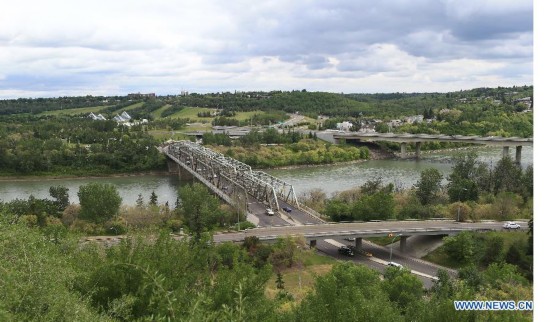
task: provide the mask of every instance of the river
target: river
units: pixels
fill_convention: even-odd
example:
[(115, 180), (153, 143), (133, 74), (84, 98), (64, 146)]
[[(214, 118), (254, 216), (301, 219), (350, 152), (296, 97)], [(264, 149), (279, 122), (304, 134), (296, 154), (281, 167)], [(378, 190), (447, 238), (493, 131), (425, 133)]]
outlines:
[[(371, 160), (358, 163), (294, 168), (288, 169), (271, 169), (265, 171), (293, 185), (297, 195), (315, 188), (320, 188), (330, 196), (332, 193), (360, 186), (367, 181), (380, 177), (384, 183), (392, 183), (398, 188), (409, 188), (419, 180), (421, 171), (430, 168), (436, 168), (446, 177), (452, 171), (452, 156), (465, 150), (428, 153), (423, 153), (421, 160)], [(159, 205), (167, 202), (173, 207), (177, 197), (177, 191), (180, 184), (177, 176), (163, 175), (145, 175), (141, 176), (109, 177), (105, 178), (83, 178), (49, 179), (14, 181), (0, 181), (0, 200), (6, 202), (17, 198), (25, 199), (32, 195), (38, 198), (49, 198), (49, 186), (61, 185), (69, 188), (70, 202), (78, 203), (77, 193), (80, 186), (90, 182), (110, 183), (116, 186), (123, 200), (123, 204), (134, 206), (140, 192), (146, 202), (153, 191), (157, 194)], [(482, 148), (471, 148), (478, 152), (479, 160), (485, 162), (494, 167), (502, 155), (502, 148), (480, 147)], [(522, 167), (533, 164), (533, 147), (523, 147), (522, 154)], [(515, 149), (511, 148), (510, 155), (514, 157)]]

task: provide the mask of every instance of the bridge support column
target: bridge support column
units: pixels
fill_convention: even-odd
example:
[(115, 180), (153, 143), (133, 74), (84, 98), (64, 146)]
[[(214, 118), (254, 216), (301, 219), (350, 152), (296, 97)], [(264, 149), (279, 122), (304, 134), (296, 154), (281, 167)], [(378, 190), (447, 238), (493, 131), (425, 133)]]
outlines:
[(420, 159), (420, 152), (421, 142), (416, 142), (415, 145), (415, 153), (416, 159)]
[(404, 142), (402, 142), (401, 145), (401, 158), (405, 158), (406, 156), (406, 148), (407, 144)]
[(168, 168), (168, 172), (172, 174), (174, 174), (178, 172), (179, 165), (175, 162), (170, 159), (168, 159), (167, 164)]
[(316, 240), (310, 240), (310, 241), (309, 245), (310, 243), (310, 248), (315, 248), (316, 246)]
[(502, 156), (503, 158), (509, 156), (509, 146), (504, 146), (503, 149), (503, 154)]
[(521, 160), (521, 156), (522, 146), (516, 146), (516, 152), (515, 159), (516, 163), (520, 164)]
[(355, 246), (357, 250), (363, 249), (362, 248), (362, 238), (358, 238), (360, 237), (356, 238), (355, 239)]
[(400, 239), (400, 251), (403, 252), (405, 251), (406, 243), (406, 239), (409, 237), (407, 236), (401, 236)]

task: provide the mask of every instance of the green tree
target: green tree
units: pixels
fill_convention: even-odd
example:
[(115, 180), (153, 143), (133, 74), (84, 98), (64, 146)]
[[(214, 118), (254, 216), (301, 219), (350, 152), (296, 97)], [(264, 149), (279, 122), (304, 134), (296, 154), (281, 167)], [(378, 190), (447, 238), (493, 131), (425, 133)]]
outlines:
[(404, 313), (408, 307), (418, 305), (422, 295), (423, 295), (423, 286), (421, 281), (406, 270), (393, 267), (389, 267), (384, 274), (384, 280), (381, 285), (388, 295), (390, 300), (398, 305)]
[(520, 166), (512, 160), (509, 156), (505, 156), (497, 162), (497, 164), (494, 170), (494, 188), (495, 194), (502, 191), (515, 192), (520, 192), (523, 186), (522, 183), (522, 171)]
[(79, 187), (78, 195), (81, 208), (79, 216), (80, 218), (97, 223), (103, 223), (113, 218), (117, 214), (122, 201), (122, 200), (115, 186), (110, 184), (95, 183), (93, 182)]
[(149, 205), (153, 206), (157, 206), (158, 204), (158, 197), (155, 192), (156, 191), (152, 191), (151, 195), (150, 196)]
[(390, 301), (387, 294), (382, 288), (378, 272), (365, 267), (346, 262), (335, 264), (330, 272), (322, 276), (317, 277), (314, 288), (293, 312), (295, 316), (290, 320), (299, 321), (402, 321), (397, 305)]
[(488, 265), (492, 263), (502, 261), (504, 254), (504, 238), (497, 235), (492, 236), (488, 237), (485, 243), (485, 247), (484, 254), (482, 260), (483, 264)]
[(179, 197), (181, 200), (181, 209), (185, 222), (196, 239), (200, 237), (201, 233), (208, 231), (214, 228), (221, 213), (219, 207), (219, 200), (209, 193), (208, 189), (204, 185), (196, 183), (179, 188)]
[(140, 194), (139, 192), (138, 197), (136, 201), (136, 207), (141, 209), (144, 208), (144, 201), (143, 197), (141, 193)]
[(284, 283), (285, 285), (281, 272), (277, 272), (276, 284), (276, 288), (280, 290), (284, 290)]
[(464, 201), (469, 200), (476, 201), (479, 196), (479, 192), (477, 171), (479, 167), (479, 163), (477, 160), (477, 155), (474, 151), (467, 154), (461, 154), (454, 158), (454, 165), (451, 173), (448, 178), (449, 183), (447, 187), (449, 197), (451, 202), (458, 201)]
[(445, 251), (449, 257), (453, 259), (456, 263), (464, 265), (472, 262), (474, 258), (475, 251), (475, 247), (472, 233), (468, 232), (462, 232), (455, 236), (445, 237), (443, 246)]
[(69, 199), (68, 188), (63, 186), (51, 186), (49, 189), (49, 193), (51, 197), (55, 199), (55, 201), (54, 202), (57, 208), (60, 213), (69, 205)]
[(444, 176), (437, 169), (433, 168), (429, 168), (421, 172), (421, 177), (419, 181), (415, 185), (416, 190), (416, 194), (421, 204), (424, 205), (428, 204), (433, 201), (434, 198), (439, 191), (441, 187), (441, 182)]

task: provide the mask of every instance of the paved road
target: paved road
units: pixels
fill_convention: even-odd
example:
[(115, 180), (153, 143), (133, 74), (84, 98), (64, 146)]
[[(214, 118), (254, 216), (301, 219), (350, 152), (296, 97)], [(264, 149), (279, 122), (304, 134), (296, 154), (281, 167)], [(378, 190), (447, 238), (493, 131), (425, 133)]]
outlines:
[[(345, 223), (333, 224), (305, 225), (300, 226), (278, 227), (271, 227), (251, 229), (244, 232), (221, 234), (214, 235), (215, 242), (232, 241), (243, 241), (244, 237), (253, 235), (265, 240), (275, 240), (278, 236), (293, 235), (303, 235), (307, 240), (316, 239), (320, 240), (322, 239), (352, 237), (366, 237), (385, 236), (390, 233), (396, 235), (402, 233), (405, 235), (438, 235), (452, 233), (457, 233), (464, 230), (498, 230), (502, 229), (502, 222), (458, 223), (451, 221), (386, 221), (382, 222)], [(527, 228), (527, 223), (521, 223), (523, 231)]]
[[(366, 266), (383, 274), (388, 266), (363, 255), (360, 253), (356, 253), (355, 256), (351, 257), (340, 254), (335, 246), (325, 241), (317, 242), (317, 250), (330, 256), (342, 260), (351, 261), (357, 264)], [(424, 288), (428, 289), (432, 287), (435, 282), (430, 278), (423, 276), (415, 275), (420, 279), (423, 284)], [(408, 261), (400, 260), (395, 260), (410, 269), (423, 272), (426, 270), (422, 267), (411, 267)], [(367, 245), (366, 241), (363, 241), (363, 250), (372, 253), (373, 249)], [(386, 254), (381, 255), (378, 251), (375, 256), (381, 256), (382, 259)], [(342, 240), (338, 240), (336, 241), (346, 245), (346, 241)], [(389, 257), (389, 253), (388, 251), (387, 256)]]
[(291, 212), (286, 212), (286, 216), (291, 217), (293, 221), (297, 222), (300, 225), (307, 225), (322, 224), (326, 223), (322, 220), (303, 211), (299, 209), (294, 206), (289, 204), (282, 200), (279, 200), (279, 204), (281, 208), (281, 211), (285, 212), (282, 207), (286, 207), (291, 209)]

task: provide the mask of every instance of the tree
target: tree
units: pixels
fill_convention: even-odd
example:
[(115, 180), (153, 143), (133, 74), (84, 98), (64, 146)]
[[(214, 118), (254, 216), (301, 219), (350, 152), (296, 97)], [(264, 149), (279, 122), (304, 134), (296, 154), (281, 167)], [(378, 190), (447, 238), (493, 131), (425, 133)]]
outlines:
[(157, 206), (158, 204), (158, 197), (155, 192), (156, 191), (152, 191), (150, 198), (149, 205), (153, 206)]
[(381, 285), (388, 295), (391, 301), (396, 303), (404, 312), (408, 306), (412, 306), (419, 301), (423, 294), (423, 286), (421, 281), (407, 270), (391, 267), (389, 267), (384, 274), (384, 280)]
[(136, 207), (141, 209), (144, 208), (144, 202), (143, 197), (141, 193), (140, 194), (139, 192), (138, 197), (136, 201)]
[(324, 275), (317, 277), (313, 291), (306, 296), (294, 312), (295, 316), (292, 320), (298, 321), (398, 321), (402, 319), (396, 304), (389, 300), (388, 296), (382, 288), (379, 273), (365, 267), (346, 262), (334, 265), (331, 271)]
[(472, 233), (468, 232), (462, 232), (457, 235), (452, 237), (445, 237), (443, 247), (448, 256), (458, 263), (461, 264), (467, 264), (473, 262), (474, 250), (475, 248)]
[(97, 223), (102, 223), (107, 221), (112, 218), (117, 214), (122, 201), (122, 200), (115, 186), (111, 184), (94, 183), (93, 182), (79, 187), (78, 195), (81, 208), (79, 216), (80, 218)]
[(69, 199), (68, 188), (63, 186), (51, 186), (49, 189), (49, 193), (52, 198), (56, 199), (55, 202), (54, 202), (59, 212), (63, 212), (63, 211), (69, 204)]
[(425, 205), (430, 203), (439, 191), (441, 187), (441, 183), (443, 176), (438, 170), (434, 168), (430, 168), (422, 171), (420, 180), (415, 184), (416, 189), (416, 194), (421, 204)]
[(479, 166), (479, 162), (477, 160), (477, 155), (474, 151), (467, 154), (461, 154), (454, 159), (454, 165), (451, 173), (448, 178), (449, 182), (448, 187), (448, 194), (451, 202), (469, 200), (476, 201), (479, 196), (478, 181), (477, 183), (478, 178), (477, 174)]
[(284, 281), (281, 272), (277, 272), (276, 284), (276, 288), (280, 290), (284, 290)]
[(201, 233), (211, 230), (215, 225), (218, 219), (221, 214), (219, 208), (219, 200), (210, 194), (208, 190), (203, 184), (194, 183), (183, 187), (179, 189), (179, 197), (181, 200), (181, 211), (188, 227), (197, 240), (200, 238)]
[(509, 156), (505, 156), (497, 162), (494, 172), (494, 189), (495, 193), (503, 191), (516, 192), (520, 192), (522, 187), (522, 171), (520, 166), (512, 160)]

